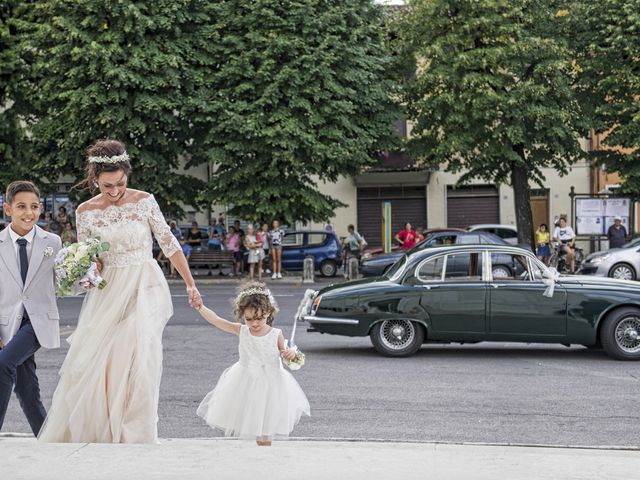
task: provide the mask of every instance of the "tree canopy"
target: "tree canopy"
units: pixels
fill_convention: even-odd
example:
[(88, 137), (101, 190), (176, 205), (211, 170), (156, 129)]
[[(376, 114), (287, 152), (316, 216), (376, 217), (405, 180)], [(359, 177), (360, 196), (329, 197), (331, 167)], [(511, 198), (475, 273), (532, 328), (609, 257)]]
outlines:
[(22, 2), (17, 17), (20, 59), (25, 67), (20, 87), (29, 113), (25, 118), (34, 151), (29, 167), (41, 177), (55, 183), (61, 174), (82, 178), (84, 167), (84, 149), (100, 138), (116, 138), (126, 143), (134, 168), (132, 185), (153, 192), (168, 213), (180, 214), (181, 202), (193, 205), (202, 182), (179, 170), (181, 156), (188, 155), (191, 141), (191, 127), (187, 116), (193, 91), (198, 89), (207, 73), (199, 61), (200, 47), (205, 41), (203, 28), (209, 20), (196, 0), (159, 0), (151, 2), (121, 2), (101, 0), (86, 0), (79, 2), (45, 0), (31, 3)]
[(476, 177), (490, 182), (510, 184), (514, 189), (519, 241), (530, 243), (533, 230), (529, 200), (529, 180), (544, 183), (542, 168), (551, 167), (561, 174), (566, 173), (569, 165), (581, 156), (578, 139), (586, 130), (581, 110), (572, 87), (577, 73), (571, 50), (562, 35), (560, 23), (563, 19), (553, 1), (480, 0), (472, 2), (457, 0), (413, 0), (399, 20), (398, 30), (402, 47), (416, 59), (416, 75), (407, 83), (405, 99), (413, 126), (410, 147), (416, 157), (454, 172), (464, 171), (461, 183)]
[(193, 116), (197, 159), (213, 164), (213, 173), (206, 196), (213, 201), (233, 205), (232, 214), (250, 220), (279, 218), (286, 223), (302, 220), (320, 221), (332, 216), (334, 209), (342, 204), (321, 191), (318, 182), (336, 181), (340, 175), (356, 175), (365, 166), (375, 162), (375, 153), (389, 146), (393, 138), (394, 110), (392, 96), (396, 90), (390, 78), (389, 62), (385, 52), (382, 10), (370, 0), (260, 0), (249, 2), (238, 0), (220, 0), (208, 3), (208, 13), (211, 20), (207, 53), (216, 62), (207, 79), (208, 98), (203, 98)]
[(609, 170), (621, 172), (623, 181), (621, 193), (640, 200), (640, 1), (605, 0), (597, 3), (584, 1), (572, 2), (566, 11), (571, 25), (571, 35), (580, 68), (579, 90), (584, 97), (585, 105), (591, 106), (591, 123), (596, 132), (603, 135), (602, 150), (595, 152), (595, 156), (607, 165)]

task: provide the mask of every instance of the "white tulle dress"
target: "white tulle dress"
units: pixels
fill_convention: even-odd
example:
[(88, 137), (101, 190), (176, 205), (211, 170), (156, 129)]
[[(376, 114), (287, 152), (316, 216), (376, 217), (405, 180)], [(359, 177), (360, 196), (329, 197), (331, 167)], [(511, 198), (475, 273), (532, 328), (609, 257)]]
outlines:
[(162, 332), (173, 311), (170, 292), (163, 274), (152, 254), (152, 233), (168, 258), (181, 248), (167, 224), (153, 196), (146, 196), (136, 202), (77, 213), (78, 238), (99, 237), (110, 244), (110, 250), (101, 256), (104, 263), (102, 276), (108, 283), (103, 290), (93, 289), (86, 296), (80, 314), (77, 328), (68, 340), (71, 345), (60, 371), (60, 378), (47, 419), (38, 439), (47, 442), (157, 443), (157, 412), (162, 366)]
[(208, 393), (196, 412), (212, 427), (222, 430), (226, 436), (256, 439), (256, 437), (286, 438), (298, 422), (302, 414), (310, 415), (310, 406), (304, 393), (289, 371), (284, 369), (277, 346), (278, 337), (282, 330), (274, 328), (267, 334), (261, 337), (253, 336), (246, 325), (241, 325), (239, 337), (239, 361), (224, 371), (214, 390)]

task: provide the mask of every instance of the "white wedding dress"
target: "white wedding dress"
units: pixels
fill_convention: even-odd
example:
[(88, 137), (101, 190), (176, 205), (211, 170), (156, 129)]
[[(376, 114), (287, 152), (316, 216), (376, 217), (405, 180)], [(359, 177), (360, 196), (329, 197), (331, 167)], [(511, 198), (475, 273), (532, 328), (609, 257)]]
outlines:
[(96, 236), (110, 244), (109, 251), (101, 255), (104, 265), (102, 275), (108, 284), (103, 290), (93, 289), (86, 295), (80, 314), (77, 328), (68, 340), (71, 345), (60, 371), (60, 380), (53, 397), (51, 409), (38, 439), (45, 442), (147, 443), (157, 443), (157, 410), (162, 367), (162, 332), (173, 311), (170, 292), (163, 274), (152, 254), (152, 233), (168, 258), (181, 248), (167, 224), (154, 197), (150, 195), (136, 202), (81, 212), (77, 216), (78, 240)]
[(310, 415), (310, 406), (304, 393), (290, 372), (284, 370), (278, 347), (278, 340), (281, 330), (274, 328), (264, 336), (253, 336), (246, 325), (241, 325), (239, 337), (239, 361), (224, 371), (214, 389), (206, 395), (196, 413), (212, 427), (223, 431), (225, 435), (244, 438), (268, 437), (282, 439), (286, 438), (298, 422), (303, 414)]

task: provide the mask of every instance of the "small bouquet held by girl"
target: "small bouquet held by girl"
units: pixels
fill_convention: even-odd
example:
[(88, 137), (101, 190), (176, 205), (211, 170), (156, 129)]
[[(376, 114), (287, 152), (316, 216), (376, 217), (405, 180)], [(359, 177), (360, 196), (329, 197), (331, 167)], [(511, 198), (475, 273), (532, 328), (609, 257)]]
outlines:
[(274, 316), (278, 311), (278, 307), (270, 291), (262, 283), (249, 283), (240, 290), (234, 301), (234, 315), (239, 324), (222, 318), (209, 308), (202, 306), (198, 311), (208, 322), (222, 330), (237, 335), (239, 339), (239, 361), (224, 371), (214, 390), (208, 393), (196, 411), (211, 427), (221, 429), (226, 436), (254, 438), (259, 446), (270, 446), (273, 438), (287, 438), (303, 414), (310, 415), (310, 406), (304, 393), (292, 375), (283, 368), (282, 360), (291, 361), (295, 359), (297, 350), (287, 348), (282, 331), (272, 327)]
[(109, 243), (105, 242), (101, 242), (99, 238), (91, 238), (81, 242), (73, 243), (61, 249), (55, 258), (54, 267), (56, 282), (56, 294), (60, 297), (69, 296), (77, 294), (79, 289), (86, 290), (90, 288), (95, 287), (102, 289), (106, 286), (106, 282), (101, 276), (97, 264), (97, 258), (99, 254), (109, 250)]

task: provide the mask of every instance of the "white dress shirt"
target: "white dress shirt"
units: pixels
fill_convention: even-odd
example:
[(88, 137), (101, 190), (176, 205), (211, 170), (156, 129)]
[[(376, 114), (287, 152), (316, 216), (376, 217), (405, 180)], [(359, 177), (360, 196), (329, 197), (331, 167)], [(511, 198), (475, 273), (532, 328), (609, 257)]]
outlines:
[(30, 260), (32, 248), (33, 248), (33, 242), (35, 235), (35, 227), (30, 230), (25, 236), (21, 236), (13, 230), (12, 226), (10, 224), (9, 229), (9, 233), (13, 243), (14, 249), (16, 256), (16, 260), (18, 264), (18, 268), (20, 271), (19, 246), (16, 240), (22, 238), (28, 241), (26, 246), (28, 259)]

